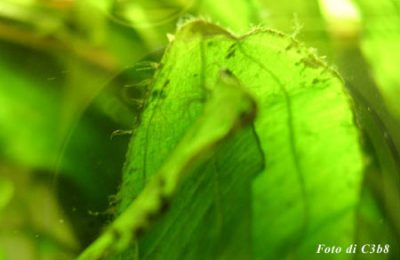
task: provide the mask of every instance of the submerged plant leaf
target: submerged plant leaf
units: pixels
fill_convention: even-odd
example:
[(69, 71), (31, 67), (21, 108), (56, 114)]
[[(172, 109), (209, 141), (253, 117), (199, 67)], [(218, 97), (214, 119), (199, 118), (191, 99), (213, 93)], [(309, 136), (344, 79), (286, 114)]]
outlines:
[[(245, 126), (254, 119), (255, 111), (255, 102), (229, 73), (221, 72), (220, 79), (217, 83), (217, 88), (212, 93), (210, 99), (206, 104), (202, 114), (190, 128), (165, 162), (139, 195), (113, 223), (106, 232), (81, 255), (79, 259), (100, 259), (113, 253), (127, 249), (132, 242), (139, 237), (142, 231), (152, 224), (154, 218), (161, 214), (166, 208), (188, 174), (206, 159), (213, 155), (215, 149), (221, 146), (239, 129)], [(260, 152), (258, 157), (252, 158), (248, 165), (255, 166), (251, 171), (258, 172), (262, 167), (262, 159)], [(219, 107), (221, 103), (225, 104), (222, 113), (214, 113), (215, 109)], [(212, 167), (218, 167), (218, 162), (213, 159)], [(226, 187), (221, 189), (221, 197), (226, 193)], [(250, 193), (250, 183), (248, 180), (247, 191), (249, 197)], [(203, 177), (200, 170), (195, 178)], [(243, 193), (238, 193), (240, 198)], [(246, 139), (245, 145), (249, 143)], [(250, 235), (250, 228), (247, 233)], [(224, 209), (228, 211), (230, 207)]]
[[(291, 257), (298, 259), (314, 259), (316, 246), (320, 243), (346, 246), (353, 241), (355, 212), (357, 204), (364, 162), (349, 100), (340, 78), (309, 50), (290, 37), (271, 30), (257, 29), (241, 37), (234, 36), (217, 26), (197, 19), (186, 24), (179, 29), (175, 39), (167, 49), (159, 69), (155, 76), (153, 88), (139, 126), (135, 131), (127, 156), (121, 193), (120, 214), (125, 215), (131, 208), (130, 204), (137, 205), (138, 210), (145, 205), (146, 194), (154, 180), (146, 184), (151, 176), (165, 168), (171, 162), (171, 157), (179, 155), (185, 145), (192, 146), (187, 131), (198, 127), (196, 121), (203, 108), (203, 103), (216, 91), (214, 82), (222, 68), (236, 76), (255, 98), (259, 107), (259, 113), (254, 124), (255, 136), (243, 131), (215, 152), (214, 156), (195, 171), (176, 193), (176, 199), (168, 213), (126, 255), (143, 258), (188, 257), (195, 259), (231, 258), (235, 255), (241, 259), (280, 259)], [(206, 135), (213, 136), (221, 119), (218, 115), (229, 113), (225, 106), (231, 106), (230, 102), (222, 101), (207, 113), (216, 128), (208, 128)], [(238, 229), (244, 223), (251, 227), (252, 239), (235, 235), (230, 236), (220, 230)], [(256, 170), (261, 161), (257, 158), (258, 146), (263, 150), (266, 165), (263, 173), (255, 178)], [(223, 197), (211, 192), (213, 186), (225, 191)], [(245, 247), (235, 248), (245, 241), (252, 241), (251, 250)], [(251, 179), (252, 204), (247, 203)], [(212, 161), (216, 161), (217, 169), (211, 167)]]

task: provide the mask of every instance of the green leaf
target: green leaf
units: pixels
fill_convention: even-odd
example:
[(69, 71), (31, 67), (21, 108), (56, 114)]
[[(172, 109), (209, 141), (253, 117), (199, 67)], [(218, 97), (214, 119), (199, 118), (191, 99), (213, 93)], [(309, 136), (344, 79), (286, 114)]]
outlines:
[[(98, 239), (81, 255), (79, 259), (99, 259), (107, 256), (112, 253), (124, 250), (131, 244), (133, 240), (139, 237), (142, 231), (152, 223), (154, 218), (160, 215), (170, 203), (171, 200), (182, 186), (182, 193), (189, 195), (189, 198), (198, 196), (192, 193), (197, 189), (184, 190), (187, 188), (182, 183), (189, 176), (189, 183), (197, 187), (199, 180), (207, 177), (202, 166), (195, 174), (188, 175), (195, 169), (214, 154), (215, 150), (223, 146), (237, 130), (246, 125), (254, 119), (255, 111), (255, 102), (240, 85), (238, 81), (228, 73), (222, 71), (219, 80), (201, 115), (185, 134), (168, 158), (138, 196), (114, 222), (104, 234)], [(233, 232), (230, 228), (233, 212), (230, 204), (221, 206), (220, 217), (227, 212), (227, 220), (221, 226), (221, 222), (202, 214), (195, 214), (209, 209), (208, 205), (203, 203), (204, 207), (196, 208), (190, 216), (204, 218), (206, 223), (219, 224), (224, 233), (234, 234), (236, 238), (243, 238), (243, 232), (250, 236), (250, 224)], [(260, 156), (244, 159), (238, 154), (234, 153), (236, 163), (248, 163), (245, 169), (250, 170), (253, 174), (259, 171), (262, 165), (262, 158), (255, 142), (252, 149), (256, 148), (256, 152), (252, 155)], [(243, 200), (244, 206), (249, 206), (250, 190), (250, 181), (252, 176), (247, 174), (232, 181), (226, 181), (234, 187), (247, 183), (247, 196), (243, 196), (244, 192), (239, 193), (236, 197)], [(219, 162), (224, 162), (225, 152), (219, 155), (222, 160), (216, 160), (212, 156), (209, 173), (219, 174)], [(220, 196), (224, 197), (235, 189), (230, 190), (226, 187), (221, 187)], [(169, 254), (177, 256), (184, 254), (184, 250), (178, 251), (169, 251)], [(215, 109), (220, 107), (221, 102), (226, 105), (220, 113), (215, 113)], [(201, 239), (207, 242), (208, 236), (194, 236), (195, 239)], [(235, 144), (247, 146), (250, 142), (246, 140)], [(194, 223), (194, 228), (202, 228), (189, 218), (189, 223)], [(202, 202), (210, 202), (209, 199), (199, 196)], [(256, 141), (253, 131), (246, 131)], [(213, 177), (226, 178), (227, 172), (223, 175)], [(204, 251), (203, 247), (198, 247), (197, 252)], [(242, 178), (247, 179), (247, 182), (241, 182)], [(180, 217), (180, 214), (174, 214), (173, 217)], [(164, 233), (165, 226), (159, 230)], [(193, 182), (191, 176), (198, 180)], [(167, 227), (172, 223), (167, 221)], [(206, 233), (201, 230), (200, 235)], [(175, 244), (182, 242), (175, 240)], [(218, 246), (215, 250), (222, 250)], [(180, 213), (181, 209), (175, 208)]]
[[(252, 253), (252, 224), (252, 217), (251, 194), (252, 180), (263, 168), (263, 155), (257, 142), (257, 138), (252, 127), (248, 127), (232, 139), (228, 140), (215, 151), (214, 156), (199, 167), (182, 185), (176, 194), (171, 206), (164, 216), (139, 242), (139, 252), (141, 257), (148, 259), (239, 259), (247, 259)], [(245, 153), (237, 153), (244, 150), (248, 151)]]
[[(226, 69), (240, 80), (256, 99), (259, 108), (254, 127), (257, 138), (244, 137), (250, 133), (244, 131), (238, 134), (241, 145), (237, 146), (234, 139), (212, 157), (219, 165), (218, 175), (225, 177), (213, 185), (229, 191), (220, 199), (226, 204), (219, 212), (229, 212), (230, 221), (222, 222), (222, 231), (229, 225), (231, 229), (241, 225), (241, 218), (246, 224), (250, 208), (243, 204), (237, 205), (235, 194), (247, 198), (249, 178), (253, 179), (252, 184), (251, 226), (253, 246), (250, 253), (244, 246), (239, 249), (244, 259), (252, 255), (257, 259), (280, 259), (291, 257), (298, 259), (312, 259), (319, 256), (314, 252), (319, 243), (347, 246), (353, 241), (355, 214), (364, 164), (358, 134), (348, 96), (338, 75), (308, 49), (290, 37), (272, 30), (260, 28), (238, 38), (219, 27), (200, 20), (187, 23), (179, 30), (174, 41), (167, 49), (158, 72), (144, 114), (131, 142), (124, 171), (124, 182), (120, 193), (122, 200), (120, 208), (123, 217), (134, 205), (144, 204), (144, 197), (154, 181), (147, 182), (157, 172), (170, 168), (172, 177), (178, 161), (170, 160), (176, 156), (183, 156), (184, 145), (192, 146), (188, 134), (188, 129), (196, 129), (204, 101), (217, 90), (215, 80), (222, 69)], [(247, 239), (239, 236), (227, 236), (233, 240), (227, 240), (226, 233), (217, 231), (214, 224), (218, 222), (218, 196), (209, 192), (215, 172), (206, 165), (182, 186), (171, 209), (162, 220), (141, 239), (129, 254), (153, 258), (169, 256), (179, 258), (194, 250), (192, 258), (224, 258), (239, 254), (235, 247)], [(230, 114), (226, 109), (232, 102), (220, 102), (202, 116), (210, 116), (209, 120), (220, 119), (219, 115)], [(256, 149), (259, 145), (263, 151), (266, 164), (264, 172), (255, 178)], [(205, 136), (212, 137), (220, 124), (224, 124), (215, 120)], [(224, 249), (207, 251), (207, 245), (224, 245)], [(241, 185), (232, 185), (236, 177), (243, 180)], [(248, 155), (253, 158), (253, 166), (249, 168)], [(132, 220), (141, 211), (130, 214)], [(237, 177), (240, 171), (248, 177)], [(237, 158), (244, 158), (247, 163), (241, 163)], [(222, 160), (217, 159), (222, 155), (227, 156)], [(229, 211), (230, 206), (236, 210)]]

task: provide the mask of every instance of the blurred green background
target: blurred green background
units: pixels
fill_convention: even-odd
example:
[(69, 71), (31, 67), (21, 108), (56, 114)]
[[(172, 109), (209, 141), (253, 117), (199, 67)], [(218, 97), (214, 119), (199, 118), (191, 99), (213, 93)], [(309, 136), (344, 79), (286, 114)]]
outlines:
[(368, 241), (372, 238), (390, 237), (393, 241), (394, 258), (399, 249), (400, 228), (400, 74), (400, 2), (389, 0), (311, 0), (307, 1), (237, 0), (223, 1), (196, 0), (0, 0), (0, 259), (71, 259), (93, 240), (112, 218), (129, 136), (125, 135), (111, 137), (114, 130), (131, 130), (141, 109), (142, 83), (151, 77), (154, 63), (158, 61), (177, 25), (189, 17), (203, 17), (219, 24), (239, 35), (260, 24), (291, 34), (315, 49), (340, 71), (353, 98), (357, 121), (363, 134), (363, 143), (369, 156), (369, 166), (364, 176), (360, 207), (358, 241)]

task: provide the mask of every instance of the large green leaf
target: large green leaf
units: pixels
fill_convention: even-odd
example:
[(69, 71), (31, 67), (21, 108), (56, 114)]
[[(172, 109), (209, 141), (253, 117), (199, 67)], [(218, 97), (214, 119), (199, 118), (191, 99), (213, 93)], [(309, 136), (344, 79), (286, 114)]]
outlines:
[[(316, 246), (320, 243), (346, 246), (353, 241), (355, 211), (357, 207), (361, 176), (364, 166), (357, 128), (354, 121), (349, 99), (337, 74), (309, 50), (289, 36), (270, 30), (259, 28), (239, 38), (217, 26), (200, 20), (187, 23), (179, 30), (174, 41), (167, 49), (155, 79), (144, 114), (131, 142), (124, 171), (124, 181), (121, 192), (120, 211), (123, 217), (131, 207), (140, 203), (152, 183), (146, 184), (156, 172), (168, 166), (175, 167), (167, 158), (176, 155), (185, 143), (190, 147), (190, 142), (186, 138), (188, 129), (193, 129), (205, 102), (214, 92), (215, 80), (222, 69), (226, 69), (240, 80), (253, 95), (260, 107), (254, 127), (258, 142), (254, 142), (254, 137), (243, 139), (247, 131), (239, 133), (240, 146), (236, 145), (234, 138), (217, 151), (212, 159), (218, 162), (218, 171), (207, 168), (207, 163), (179, 188), (171, 209), (158, 224), (135, 245), (136, 251), (130, 253), (146, 258), (190, 256), (191, 260), (204, 257), (225, 258), (237, 254), (238, 258), (279, 259), (290, 257), (298, 259), (312, 259), (319, 256), (315, 254)], [(248, 179), (252, 179), (252, 252), (244, 248), (240, 256), (234, 249), (247, 238), (232, 236), (232, 240), (227, 240), (226, 233), (218, 233), (212, 223), (218, 223), (218, 193), (210, 194), (211, 187), (215, 186), (228, 189), (221, 201), (227, 204), (221, 210), (236, 215), (222, 225), (230, 225), (232, 229), (241, 225), (241, 218), (245, 223), (251, 208), (235, 204), (235, 196), (246, 197)], [(260, 145), (265, 155), (266, 166), (262, 174), (254, 179), (254, 166), (250, 167), (236, 158), (243, 158), (247, 162), (250, 155), (256, 160), (253, 146)], [(208, 116), (227, 113), (226, 108), (231, 103), (221, 101)], [(205, 249), (224, 242), (227, 254)], [(216, 173), (225, 177), (212, 184)], [(195, 246), (196, 239), (203, 247), (204, 253)], [(210, 127), (208, 135), (213, 136), (214, 130)], [(236, 181), (242, 181), (242, 185), (232, 185)], [(238, 177), (240, 171), (248, 177)], [(214, 122), (216, 131), (220, 122)], [(248, 140), (248, 144), (243, 144), (243, 140)], [(227, 210), (231, 206), (235, 212)]]

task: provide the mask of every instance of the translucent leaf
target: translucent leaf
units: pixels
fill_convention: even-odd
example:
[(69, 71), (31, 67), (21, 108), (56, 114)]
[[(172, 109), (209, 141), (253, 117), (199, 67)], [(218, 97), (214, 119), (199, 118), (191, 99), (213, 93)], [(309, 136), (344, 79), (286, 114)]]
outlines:
[[(203, 108), (203, 104), (214, 92), (215, 81), (222, 69), (236, 76), (256, 100), (259, 108), (254, 127), (256, 136), (246, 138), (247, 130), (238, 134), (239, 146), (233, 139), (219, 149), (215, 149), (213, 160), (217, 160), (218, 170), (207, 168), (207, 163), (180, 187), (175, 200), (165, 217), (144, 236), (128, 254), (146, 258), (184, 257), (190, 254), (191, 259), (231, 258), (240, 251), (242, 258), (253, 256), (257, 259), (282, 259), (290, 256), (299, 259), (312, 259), (317, 257), (315, 250), (318, 243), (333, 244), (344, 247), (353, 241), (355, 214), (364, 164), (359, 142), (359, 137), (348, 97), (338, 76), (309, 50), (290, 37), (274, 31), (260, 28), (240, 37), (232, 35), (219, 27), (200, 20), (188, 23), (180, 28), (175, 39), (167, 49), (157, 73), (147, 106), (131, 142), (124, 171), (120, 210), (123, 216), (131, 203), (140, 203), (134, 198), (144, 196), (141, 192), (150, 178), (169, 161), (171, 154), (176, 154), (177, 144), (184, 145), (182, 139), (195, 124)], [(237, 250), (238, 244), (249, 239), (217, 231), (219, 212), (228, 212), (230, 221), (222, 222), (222, 230), (235, 229), (247, 221), (251, 209), (252, 252), (244, 245)], [(254, 170), (248, 156), (256, 163), (258, 145), (262, 149), (266, 163), (263, 173), (254, 178)], [(238, 197), (247, 198), (249, 179), (252, 179), (252, 201), (251, 208)], [(220, 102), (214, 109), (215, 115), (230, 113), (224, 108), (231, 102)], [(228, 190), (223, 197), (211, 194), (213, 186)], [(224, 178), (211, 181), (216, 172)], [(221, 199), (225, 205), (218, 210), (217, 202)], [(236, 178), (242, 185), (233, 185)], [(211, 127), (208, 134), (212, 136), (214, 131)], [(214, 122), (217, 131), (218, 122)]]

